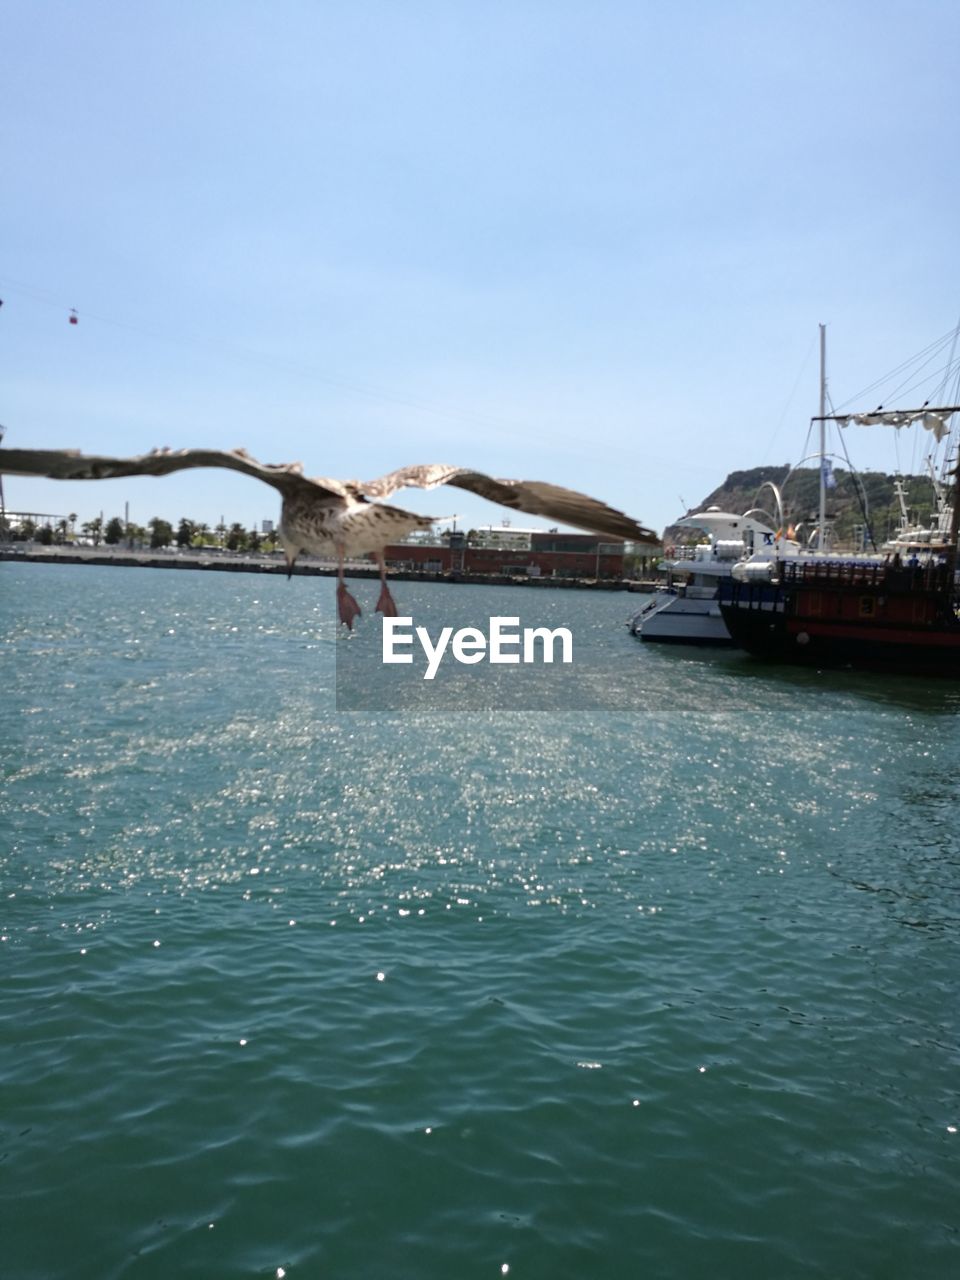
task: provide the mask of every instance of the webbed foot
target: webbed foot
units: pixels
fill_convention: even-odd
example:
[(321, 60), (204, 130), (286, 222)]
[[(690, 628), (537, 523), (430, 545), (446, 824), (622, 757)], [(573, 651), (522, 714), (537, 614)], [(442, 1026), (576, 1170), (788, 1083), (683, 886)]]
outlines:
[(339, 621), (347, 626), (351, 630), (355, 619), (361, 615), (362, 611), (358, 603), (342, 582), (337, 585), (337, 608)]
[(384, 581), (375, 609), (386, 617), (394, 617), (398, 616), (398, 612), (396, 604), (386, 583)]

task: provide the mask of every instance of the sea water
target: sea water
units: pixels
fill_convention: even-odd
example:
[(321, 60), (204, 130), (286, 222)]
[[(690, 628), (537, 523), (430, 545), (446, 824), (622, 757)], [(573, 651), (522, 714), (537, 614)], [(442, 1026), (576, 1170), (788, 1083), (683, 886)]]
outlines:
[(802, 1277), (954, 1277), (960, 1268), (960, 1099), (958, 1093), (960, 686), (762, 667), (740, 654), (643, 646), (623, 626), (635, 598), (615, 593), (401, 584), (395, 594), (410, 612), (481, 607), (509, 615), (535, 596), (565, 618), (591, 651), (592, 706), (518, 711), (492, 706), (337, 711), (337, 655), (376, 636), (372, 582), (353, 586), (366, 611), (353, 639), (336, 631), (331, 580), (9, 563), (0, 565), (0, 1274), (7, 1280), (270, 1276), (432, 1280)]

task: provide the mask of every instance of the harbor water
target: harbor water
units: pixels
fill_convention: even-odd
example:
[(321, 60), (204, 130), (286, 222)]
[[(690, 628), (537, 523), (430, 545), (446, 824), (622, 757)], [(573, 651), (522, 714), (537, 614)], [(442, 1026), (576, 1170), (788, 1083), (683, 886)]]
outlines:
[(623, 625), (640, 598), (617, 593), (403, 584), (396, 594), (412, 614), (477, 607), (512, 614), (534, 598), (570, 622), (590, 662), (591, 694), (572, 709), (475, 703), (337, 710), (337, 652), (371, 642), (375, 583), (356, 584), (365, 612), (356, 637), (337, 636), (332, 580), (7, 563), (0, 565), (0, 1094), (0, 1274), (7, 1280), (263, 1277), (434, 1280), (553, 1280), (954, 1277), (960, 1269), (960, 977), (960, 684), (759, 667), (741, 654), (640, 645)]

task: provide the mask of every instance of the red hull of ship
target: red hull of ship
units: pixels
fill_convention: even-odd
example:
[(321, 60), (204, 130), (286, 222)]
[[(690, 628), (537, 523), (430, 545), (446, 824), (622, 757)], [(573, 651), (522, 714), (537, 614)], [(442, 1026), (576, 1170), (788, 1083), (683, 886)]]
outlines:
[(735, 642), (756, 657), (811, 666), (837, 666), (915, 674), (946, 674), (960, 676), (960, 627), (955, 596), (944, 566), (934, 565), (914, 570), (882, 565), (805, 564), (784, 566), (779, 584), (734, 584), (728, 597), (720, 601), (724, 619)]

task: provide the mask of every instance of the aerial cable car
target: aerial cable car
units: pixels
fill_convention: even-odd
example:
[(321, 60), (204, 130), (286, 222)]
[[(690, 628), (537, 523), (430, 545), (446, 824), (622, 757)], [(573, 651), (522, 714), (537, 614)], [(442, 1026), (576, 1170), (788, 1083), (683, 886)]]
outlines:
[(70, 314), (68, 320), (71, 325), (78, 325), (78, 314), (76, 309), (71, 309)]

